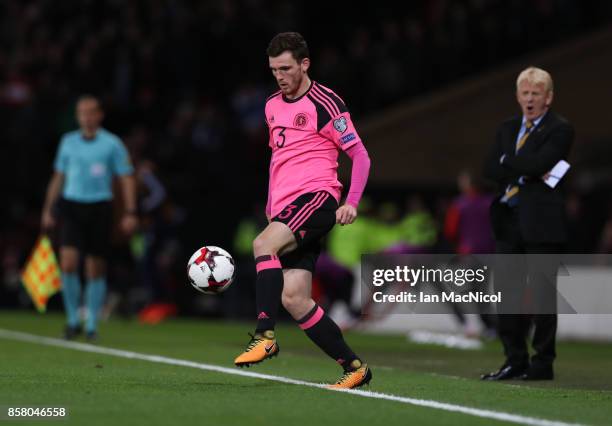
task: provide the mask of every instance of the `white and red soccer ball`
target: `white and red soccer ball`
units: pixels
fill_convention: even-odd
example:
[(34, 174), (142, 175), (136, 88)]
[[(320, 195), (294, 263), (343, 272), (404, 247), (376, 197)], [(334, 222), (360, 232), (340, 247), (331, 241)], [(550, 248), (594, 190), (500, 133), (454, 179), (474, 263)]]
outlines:
[(191, 257), (188, 262), (187, 269), (187, 273), (189, 281), (194, 288), (199, 291), (208, 294), (216, 294), (225, 291), (231, 284), (235, 275), (235, 267), (233, 258), (229, 253), (220, 247), (212, 246), (206, 246), (197, 250)]

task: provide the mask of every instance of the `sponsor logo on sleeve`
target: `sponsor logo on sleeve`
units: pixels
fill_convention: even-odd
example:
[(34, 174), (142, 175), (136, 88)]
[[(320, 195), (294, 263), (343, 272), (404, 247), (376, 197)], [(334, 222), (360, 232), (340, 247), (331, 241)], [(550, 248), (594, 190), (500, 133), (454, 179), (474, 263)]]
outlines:
[(344, 133), (348, 127), (346, 118), (344, 117), (339, 117), (333, 121), (333, 125), (336, 130), (341, 133)]
[(341, 144), (345, 144), (355, 139), (356, 137), (354, 133), (350, 133), (346, 135), (345, 135), (340, 138)]

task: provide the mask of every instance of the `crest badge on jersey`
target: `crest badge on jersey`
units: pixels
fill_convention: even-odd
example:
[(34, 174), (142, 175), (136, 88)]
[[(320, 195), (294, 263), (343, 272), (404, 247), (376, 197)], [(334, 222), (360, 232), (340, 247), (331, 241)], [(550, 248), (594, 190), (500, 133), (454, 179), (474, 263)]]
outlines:
[(345, 132), (348, 126), (347, 127), (347, 122), (345, 117), (341, 117), (333, 121), (333, 126), (338, 132), (343, 133)]
[(293, 122), (294, 126), (298, 128), (303, 128), (307, 126), (308, 120), (307, 115), (304, 113), (298, 113), (295, 117)]

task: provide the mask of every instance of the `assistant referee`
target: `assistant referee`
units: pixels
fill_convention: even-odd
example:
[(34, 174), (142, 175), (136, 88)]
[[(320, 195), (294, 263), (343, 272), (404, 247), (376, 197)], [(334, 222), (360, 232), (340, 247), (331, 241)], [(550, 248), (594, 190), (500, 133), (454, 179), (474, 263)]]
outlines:
[(106, 295), (106, 258), (109, 252), (112, 221), (112, 177), (117, 176), (122, 190), (124, 211), (121, 221), (121, 229), (130, 235), (137, 226), (136, 196), (133, 168), (127, 151), (120, 138), (100, 126), (104, 116), (99, 99), (90, 95), (84, 95), (79, 98), (76, 105), (76, 116), (80, 129), (63, 134), (54, 163), (54, 173), (48, 186), (41, 221), (43, 231), (55, 227), (56, 219), (60, 218), (60, 263), (62, 271), (62, 292), (67, 321), (64, 338), (73, 339), (84, 331), (77, 314), (81, 299), (81, 285), (79, 275), (79, 257), (84, 256), (84, 269), (86, 281), (84, 300), (87, 310), (85, 329), (87, 340), (97, 340), (98, 316)]

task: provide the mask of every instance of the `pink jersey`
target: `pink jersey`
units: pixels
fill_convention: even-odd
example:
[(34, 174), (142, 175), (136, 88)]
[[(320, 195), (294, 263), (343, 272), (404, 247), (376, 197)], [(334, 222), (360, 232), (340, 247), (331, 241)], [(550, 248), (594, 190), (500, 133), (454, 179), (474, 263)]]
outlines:
[(319, 191), (328, 191), (339, 203), (342, 187), (337, 177), (338, 155), (340, 149), (345, 150), (361, 141), (356, 131), (344, 102), (331, 90), (313, 81), (307, 92), (297, 99), (285, 99), (280, 91), (269, 97), (265, 107), (266, 122), (269, 128), (269, 144), (272, 150), (267, 210), (266, 213), (273, 217), (277, 215), (290, 203), (302, 194)]

